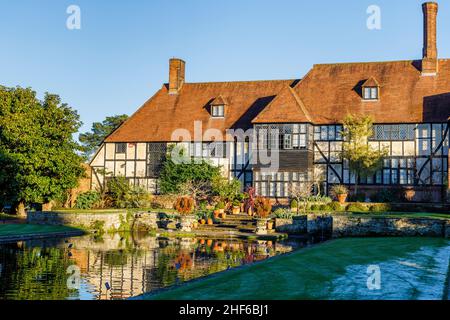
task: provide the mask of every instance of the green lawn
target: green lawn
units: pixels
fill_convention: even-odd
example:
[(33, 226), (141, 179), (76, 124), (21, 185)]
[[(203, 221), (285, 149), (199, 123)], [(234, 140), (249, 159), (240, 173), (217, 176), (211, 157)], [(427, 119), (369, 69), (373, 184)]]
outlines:
[(59, 226), (36, 225), (24, 224), (11, 224), (7, 225), (0, 225), (0, 237), (15, 236), (21, 236), (35, 234), (39, 234), (58, 233), (74, 231), (80, 231), (80, 229), (72, 228), (73, 227)]
[[(449, 271), (450, 240), (427, 238), (350, 238), (336, 240), (292, 253), (267, 260), (263, 262), (227, 271), (152, 295), (143, 296), (137, 298), (161, 300), (228, 300), (335, 299), (442, 299), (446, 276)], [(382, 285), (380, 290), (371, 290), (367, 289), (368, 269), (370, 265), (379, 265), (381, 272)]]

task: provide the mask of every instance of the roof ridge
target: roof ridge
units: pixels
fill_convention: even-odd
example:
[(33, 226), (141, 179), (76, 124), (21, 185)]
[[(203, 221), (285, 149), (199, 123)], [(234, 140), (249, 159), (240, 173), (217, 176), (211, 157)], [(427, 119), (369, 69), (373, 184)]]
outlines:
[[(409, 63), (417, 61), (421, 61), (421, 59), (412, 59), (408, 60), (397, 60), (377, 61), (369, 61), (363, 62), (365, 61), (359, 62), (346, 62), (328, 63), (314, 64), (313, 67), (320, 66), (325, 66), (344, 65), (355, 65), (370, 64), (374, 64), (393, 63)], [(438, 59), (441, 60), (446, 60), (444, 59)]]
[(308, 121), (312, 123), (313, 122), (311, 117), (306, 107), (301, 99), (296, 93), (293, 88), (289, 87), (289, 90), (293, 96), (295, 100), (299, 106), (301, 110), (304, 114)]
[(300, 79), (275, 79), (269, 80), (271, 79), (267, 80), (251, 80), (231, 81), (221, 81), (213, 82), (215, 81), (209, 82), (186, 82), (185, 85), (189, 85), (206, 84), (229, 84), (250, 83), (269, 82), (284, 82), (291, 81), (293, 82), (298, 80)]

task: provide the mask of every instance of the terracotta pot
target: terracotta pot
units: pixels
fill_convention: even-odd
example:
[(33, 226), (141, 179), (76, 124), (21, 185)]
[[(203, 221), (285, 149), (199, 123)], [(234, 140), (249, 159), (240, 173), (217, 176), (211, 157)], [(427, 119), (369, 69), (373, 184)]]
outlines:
[(249, 216), (253, 216), (253, 211), (251, 207), (249, 207), (247, 211), (247, 213)]
[(205, 219), (201, 219), (200, 222), (201, 225), (205, 225), (206, 224), (206, 220)]
[(212, 245), (213, 241), (210, 239), (208, 239), (206, 245), (207, 243), (208, 248), (209, 247)]
[(214, 210), (213, 214), (216, 219), (218, 218), (221, 212), (219, 211), (221, 210), (216, 209), (218, 210)]
[(200, 244), (203, 245), (205, 244), (205, 240), (204, 239), (200, 239)]
[(346, 200), (348, 195), (346, 194), (341, 194), (337, 195), (338, 200), (340, 204), (345, 204)]
[(209, 225), (213, 225), (214, 223), (212, 219), (210, 217), (207, 221), (208, 226)]
[(198, 227), (198, 222), (196, 221), (192, 223), (194, 224), (192, 225), (194, 229), (197, 229)]
[(267, 224), (267, 229), (269, 230), (273, 230), (273, 223), (274, 225), (273, 221), (268, 221)]
[(237, 206), (234, 206), (232, 210), (233, 215), (237, 215), (238, 214), (241, 212), (241, 208)]

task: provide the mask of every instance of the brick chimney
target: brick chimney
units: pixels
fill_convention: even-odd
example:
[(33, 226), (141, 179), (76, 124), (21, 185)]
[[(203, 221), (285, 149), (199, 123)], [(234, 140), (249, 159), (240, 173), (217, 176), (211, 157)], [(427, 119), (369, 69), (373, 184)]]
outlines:
[(169, 60), (169, 94), (174, 95), (178, 94), (182, 87), (185, 81), (185, 61), (184, 61), (180, 59), (174, 58)]
[(422, 71), (422, 75), (427, 76), (433, 76), (437, 74), (438, 70), (438, 64), (437, 41), (437, 22), (438, 4), (435, 2), (427, 2), (422, 5), (423, 9), (424, 19), (424, 46), (423, 50)]

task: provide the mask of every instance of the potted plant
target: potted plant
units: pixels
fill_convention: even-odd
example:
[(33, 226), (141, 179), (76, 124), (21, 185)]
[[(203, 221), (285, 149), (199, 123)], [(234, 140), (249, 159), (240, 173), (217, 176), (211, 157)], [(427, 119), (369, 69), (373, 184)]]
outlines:
[(267, 223), (267, 230), (273, 230), (273, 226), (274, 224), (273, 220), (269, 220)]
[(254, 212), (255, 202), (256, 191), (255, 188), (251, 187), (250, 187), (247, 189), (246, 196), (245, 204), (246, 210), (249, 216), (253, 216)]
[(348, 188), (343, 185), (334, 185), (331, 189), (331, 194), (335, 196), (339, 202), (341, 204), (345, 204), (346, 200), (348, 196)]
[(290, 204), (291, 210), (293, 212), (297, 212), (298, 210), (298, 203), (296, 199), (293, 199)]
[(240, 213), (241, 211), (241, 205), (240, 201), (236, 200), (234, 200), (233, 203), (232, 214), (235, 215)]
[(262, 197), (257, 197), (254, 203), (255, 211), (257, 218), (257, 226), (256, 233), (261, 235), (266, 234), (267, 234), (267, 226), (268, 218), (272, 210), (272, 205), (270, 201), (270, 199)]
[(174, 205), (175, 210), (181, 215), (181, 231), (187, 232), (191, 232), (193, 223), (195, 221), (195, 217), (192, 213), (194, 209), (194, 200), (190, 197), (181, 197), (176, 200), (176, 201)]
[(213, 225), (214, 223), (214, 221), (213, 221), (211, 212), (207, 212), (205, 215), (205, 219), (207, 223), (207, 225)]
[(235, 198), (235, 201), (239, 202), (240, 209), (240, 213), (243, 212), (245, 212), (245, 201), (247, 197), (248, 196), (244, 193), (238, 193)]
[(220, 218), (218, 217), (223, 214), (225, 210), (225, 203), (223, 201), (219, 201), (216, 205), (213, 214), (214, 214), (214, 218), (216, 219)]

